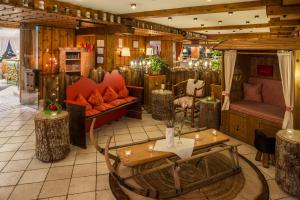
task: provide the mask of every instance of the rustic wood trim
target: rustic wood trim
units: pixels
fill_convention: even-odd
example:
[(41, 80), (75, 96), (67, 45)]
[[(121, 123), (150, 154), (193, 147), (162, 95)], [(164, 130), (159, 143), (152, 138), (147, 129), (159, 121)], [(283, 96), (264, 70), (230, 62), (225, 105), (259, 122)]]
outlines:
[(296, 129), (300, 129), (300, 50), (296, 50), (298, 51), (295, 51), (295, 98), (294, 113), (293, 111), (294, 117), (294, 128)]
[(300, 11), (299, 13), (300, 7), (299, 5), (288, 6), (270, 5), (266, 7), (267, 16), (272, 18), (275, 17), (283, 17), (283, 18), (295, 16), (300, 17)]

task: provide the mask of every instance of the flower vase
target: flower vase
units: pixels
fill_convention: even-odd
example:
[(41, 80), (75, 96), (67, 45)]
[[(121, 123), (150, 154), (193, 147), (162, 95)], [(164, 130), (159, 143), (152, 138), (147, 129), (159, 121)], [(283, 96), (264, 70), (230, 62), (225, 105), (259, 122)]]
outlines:
[(175, 143), (174, 142), (174, 128), (166, 128), (166, 139), (167, 147), (169, 148), (174, 147)]

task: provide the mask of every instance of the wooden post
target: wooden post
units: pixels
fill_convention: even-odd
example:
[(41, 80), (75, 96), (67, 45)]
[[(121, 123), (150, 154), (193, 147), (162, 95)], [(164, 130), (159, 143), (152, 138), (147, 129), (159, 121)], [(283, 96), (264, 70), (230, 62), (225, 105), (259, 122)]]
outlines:
[(298, 51), (295, 51), (295, 98), (294, 113), (293, 111), (294, 117), (294, 128), (296, 129), (300, 129), (300, 50), (296, 50)]

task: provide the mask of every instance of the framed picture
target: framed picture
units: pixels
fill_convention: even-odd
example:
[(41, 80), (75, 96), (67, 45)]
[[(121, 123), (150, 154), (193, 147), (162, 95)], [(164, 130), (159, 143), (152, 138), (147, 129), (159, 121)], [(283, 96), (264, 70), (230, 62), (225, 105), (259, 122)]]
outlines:
[(103, 64), (104, 58), (102, 57), (97, 57), (97, 64)]
[(120, 38), (118, 40), (118, 46), (119, 48), (123, 48), (123, 40), (124, 39)]
[(104, 40), (97, 40), (97, 47), (104, 47)]
[(97, 54), (104, 54), (104, 48), (97, 48)]
[(273, 66), (271, 65), (257, 65), (257, 74), (258, 76), (269, 77), (273, 77)]
[(139, 48), (139, 42), (137, 40), (133, 40), (133, 48)]

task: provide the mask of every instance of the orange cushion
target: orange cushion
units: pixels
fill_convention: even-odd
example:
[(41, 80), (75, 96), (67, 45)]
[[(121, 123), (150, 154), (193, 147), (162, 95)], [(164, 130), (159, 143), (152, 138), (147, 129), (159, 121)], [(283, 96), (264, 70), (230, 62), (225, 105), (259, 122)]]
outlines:
[(107, 103), (103, 103), (100, 105), (93, 108), (101, 112), (102, 111), (104, 111), (112, 108), (116, 106), (111, 105)]
[(138, 98), (130, 96), (126, 98), (123, 99), (126, 100), (128, 102), (130, 102), (137, 99)]
[(85, 115), (88, 116), (96, 115), (96, 114), (100, 113), (100, 111), (93, 109), (89, 109), (91, 110), (86, 110)]
[(117, 106), (128, 102), (124, 99), (117, 99), (109, 103), (110, 104), (114, 106)]
[(127, 89), (125, 85), (119, 92), (119, 94), (118, 92), (119, 98), (124, 98), (128, 97), (129, 93), (128, 89)]
[(90, 96), (88, 100), (88, 102), (94, 106), (97, 106), (101, 104), (102, 103), (104, 103), (104, 100), (102, 96), (98, 90), (96, 89), (95, 89)]
[(92, 107), (84, 97), (81, 93), (79, 93), (75, 101), (85, 106), (86, 108), (86, 110), (91, 110), (92, 108)]
[(103, 98), (105, 102), (110, 102), (118, 98), (118, 95), (109, 85), (106, 89), (106, 90), (104, 94)]

